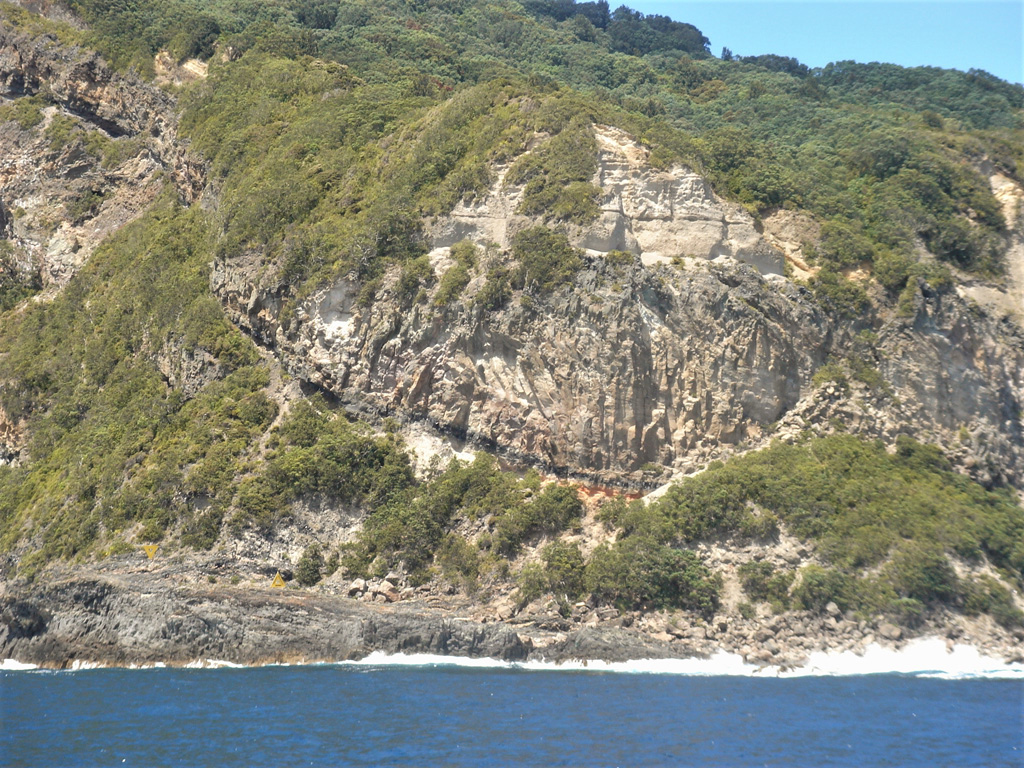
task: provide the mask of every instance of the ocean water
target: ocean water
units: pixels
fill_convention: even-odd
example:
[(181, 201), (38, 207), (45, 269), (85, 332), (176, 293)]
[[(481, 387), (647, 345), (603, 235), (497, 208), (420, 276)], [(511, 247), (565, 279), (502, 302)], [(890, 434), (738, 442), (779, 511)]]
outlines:
[(951, 679), (905, 674), (763, 678), (732, 675), (647, 674), (476, 666), (375, 663), (291, 667), (48, 671), (0, 671), (0, 766), (791, 766), (1024, 766), (1024, 679)]

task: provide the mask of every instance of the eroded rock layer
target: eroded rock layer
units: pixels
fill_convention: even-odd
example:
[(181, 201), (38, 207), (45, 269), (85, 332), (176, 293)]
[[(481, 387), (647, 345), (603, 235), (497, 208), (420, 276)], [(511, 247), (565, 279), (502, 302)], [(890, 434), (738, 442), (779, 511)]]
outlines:
[[(1024, 341), (1015, 322), (992, 320), (952, 294), (934, 294), (922, 285), (911, 317), (867, 315), (852, 322), (837, 321), (822, 310), (807, 289), (733, 261), (689, 261), (683, 266), (616, 268), (594, 255), (571, 286), (537, 302), (512, 300), (502, 311), (488, 312), (472, 301), (485, 279), (471, 281), (461, 302), (439, 309), (425, 302), (405, 309), (386, 284), (370, 307), (357, 306), (358, 285), (342, 280), (301, 304), (286, 330), (278, 322), (280, 299), (247, 281), (244, 264), (216, 264), (212, 283), (235, 320), (275, 349), (294, 374), (377, 414), (422, 419), (471, 443), (496, 448), (515, 458), (573, 472), (618, 478), (651, 462), (688, 469), (738, 446), (752, 447), (770, 439), (778, 422), (802, 428), (835, 418), (856, 431), (889, 439), (904, 433), (960, 447), (964, 430), (973, 435), (982, 471), (992, 479), (1018, 477), (1024, 466), (1019, 410), (1023, 395)], [(866, 365), (878, 371), (884, 381), (836, 388), (831, 395), (815, 387), (814, 374), (831, 358), (846, 359), (863, 332), (875, 335)], [(821, 398), (835, 400), (828, 415), (822, 411)]]

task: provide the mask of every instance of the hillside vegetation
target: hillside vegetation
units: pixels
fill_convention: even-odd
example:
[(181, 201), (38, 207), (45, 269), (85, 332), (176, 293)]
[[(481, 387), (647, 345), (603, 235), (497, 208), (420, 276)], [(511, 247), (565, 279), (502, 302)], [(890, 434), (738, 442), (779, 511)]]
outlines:
[[(325, 398), (306, 397), (281, 414), (273, 378), (280, 373), (225, 316), (209, 287), (211, 262), (247, 253), (268, 282), (286, 285), (284, 326), (292, 304), (329, 280), (351, 274), (362, 286), (361, 304), (371, 306), (387, 269), (401, 267), (400, 292), (406, 305), (427, 302), (423, 287), (432, 280), (423, 223), (490, 188), (495, 164), (512, 163), (505, 183), (525, 184), (521, 211), (545, 222), (519, 233), (508, 255), (516, 269), (492, 272), (478, 305), (497, 312), (516, 288), (542, 295), (569, 284), (581, 261), (563, 231), (596, 216), (594, 124), (615, 125), (649, 146), (655, 166), (686, 165), (708, 176), (716, 191), (759, 217), (779, 208), (808, 211), (821, 222), (821, 240), (806, 252), (820, 269), (808, 284), (826, 312), (854, 313), (869, 300), (868, 288), (845, 277), (855, 267), (870, 273), (872, 299), (891, 310), (924, 279), (936, 291), (953, 291), (951, 267), (987, 280), (1003, 274), (1008, 223), (980, 168), (983, 163), (1024, 182), (1024, 90), (986, 74), (844, 62), (813, 70), (783, 56), (713, 57), (701, 32), (690, 25), (597, 2), (345, 1), (71, 0), (89, 28), (72, 34), (3, 4), (3, 23), (50, 30), (99, 50), (116, 67), (152, 77), (155, 54), (209, 60), (209, 78), (180, 89), (181, 131), (208, 163), (211, 205), (183, 208), (170, 188), (146, 214), (111, 237), (52, 301), (25, 302), (42, 284), (14, 281), (8, 250), (0, 248), (0, 406), (29, 436), (19, 462), (0, 467), (0, 545), (11, 557), (12, 573), (31, 576), (53, 560), (101, 558), (149, 541), (198, 552), (243, 536), (275, 537), (298, 509), (344, 508), (366, 521), (345, 547), (318, 541), (304, 559), (302, 582), (313, 584), (328, 567), (356, 577), (403, 569), (418, 583), (444, 578), (469, 593), (515, 586), (520, 604), (550, 593), (565, 607), (585, 597), (630, 608), (672, 607), (710, 616), (720, 603), (721, 579), (695, 553), (700, 542), (772, 542), (784, 531), (809, 544), (816, 561), (796, 569), (752, 564), (742, 575), (749, 601), (822, 612), (829, 603), (863, 614), (886, 613), (910, 624), (943, 605), (1017, 626), (1024, 620), (1005, 585), (1024, 586), (1024, 513), (1012, 488), (985, 488), (958, 473), (935, 448), (903, 438), (893, 451), (852, 436), (806, 437), (712, 466), (648, 505), (611, 500), (600, 512), (608, 540), (585, 554), (580, 545), (585, 510), (573, 488), (502, 470), (489, 455), (437, 467), (417, 480), (399, 433), (361, 424)], [(457, 245), (434, 305), (456, 302), (481, 254), (469, 243)], [(31, 130), (48, 101), (45, 93), (0, 109), (0, 119)], [(187, 394), (173, 373), (198, 359), (202, 385)], [(513, 162), (540, 135), (545, 148)], [(65, 136), (87, 151), (87, 130)]]

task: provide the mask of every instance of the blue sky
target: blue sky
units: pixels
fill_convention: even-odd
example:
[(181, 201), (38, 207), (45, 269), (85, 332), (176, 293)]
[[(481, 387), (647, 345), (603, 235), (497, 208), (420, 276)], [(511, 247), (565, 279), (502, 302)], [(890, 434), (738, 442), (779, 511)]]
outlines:
[(1012, 82), (1024, 82), (1024, 0), (898, 0), (724, 0), (687, 2), (683, 0), (609, 0), (612, 9), (623, 3), (647, 14), (662, 14), (697, 26), (711, 41), (711, 50), (717, 57), (726, 46), (736, 55), (776, 54), (795, 57), (809, 66), (822, 66), (830, 62), (851, 59), (862, 62), (883, 61), (908, 66), (927, 65), (964, 70), (979, 68)]

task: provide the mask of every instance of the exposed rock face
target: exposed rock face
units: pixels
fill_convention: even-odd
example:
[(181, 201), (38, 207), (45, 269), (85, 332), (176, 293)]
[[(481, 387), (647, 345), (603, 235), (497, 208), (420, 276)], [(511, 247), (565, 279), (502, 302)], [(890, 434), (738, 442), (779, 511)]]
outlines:
[[(407, 312), (388, 299), (387, 288), (370, 310), (355, 307), (357, 286), (341, 282), (297, 311), (294, 338), (275, 327), (274, 316), (261, 301), (247, 302), (250, 286), (231, 286), (231, 268), (215, 269), (215, 284), (243, 324), (252, 323), (257, 336), (274, 340), (297, 375), (381, 412), (413, 415), (463, 437), (525, 459), (572, 470), (632, 470), (651, 460), (671, 464), (690, 455), (703, 455), (708, 445), (739, 442), (778, 418), (799, 401), (802, 387), (824, 359), (833, 330), (824, 315), (794, 285), (767, 283), (752, 269), (738, 264), (650, 270), (637, 264), (621, 272), (594, 257), (573, 286), (528, 309), (514, 301), (503, 311), (491, 314), (467, 301), (438, 311), (418, 305)], [(479, 278), (469, 287), (467, 299), (483, 284)]]
[(12, 421), (6, 411), (0, 406), (0, 465), (12, 463), (18, 459), (23, 443), (23, 433), (19, 426)]
[[(1019, 480), (1024, 469), (1024, 440), (1020, 417), (1024, 393), (1024, 338), (1019, 324), (1000, 312), (990, 315), (951, 293), (934, 293), (922, 282), (910, 317), (875, 308), (856, 319), (837, 318), (823, 311), (807, 290), (778, 274), (783, 257), (806, 276), (808, 267), (799, 259), (802, 239), (814, 239), (817, 225), (806, 215), (780, 212), (765, 223), (766, 242), (743, 210), (717, 199), (702, 179), (682, 169), (660, 172), (648, 167), (645, 150), (616, 128), (597, 127), (602, 214), (592, 226), (569, 229), (570, 239), (587, 249), (586, 265), (572, 285), (549, 296), (514, 297), (498, 312), (473, 304), (489, 267), (503, 259), (491, 248), (458, 302), (443, 308), (402, 305), (394, 293), (395, 273), (366, 308), (357, 306), (358, 284), (342, 279), (299, 304), (285, 329), (277, 320), (288, 286), (260, 283), (257, 261), (247, 254), (214, 265), (212, 284), (234, 320), (280, 356), (293, 373), (370, 412), (422, 420), (477, 447), (496, 449), (515, 459), (616, 482), (650, 461), (689, 471), (738, 447), (758, 447), (776, 434), (797, 433), (811, 426), (828, 431), (836, 425), (890, 441), (901, 433), (940, 443), (984, 482)], [(538, 222), (515, 213), (522, 191), (506, 185), (498, 168), (496, 184), (481, 202), (462, 204), (433, 224), (431, 262), (439, 279), (450, 264), (446, 247), (462, 239), (507, 246), (515, 232)], [(857, 354), (855, 339), (862, 330), (873, 334), (864, 364), (880, 372), (883, 383), (815, 390), (813, 376), (823, 363)], [(610, 265), (602, 251), (630, 250), (641, 258), (628, 267)]]
[[(496, 448), (518, 459), (614, 479), (651, 461), (689, 470), (743, 441), (752, 447), (768, 439), (767, 428), (773, 422), (828, 425), (833, 416), (855, 431), (890, 439), (903, 432), (956, 447), (961, 426), (978, 435), (986, 471), (1007, 480), (1024, 470), (1019, 409), (1024, 396), (1024, 341), (1018, 326), (979, 315), (953, 294), (919, 293), (912, 318), (865, 317), (854, 323), (830, 319), (801, 287), (734, 262), (690, 261), (686, 270), (668, 266), (616, 268), (593, 256), (571, 287), (526, 307), (514, 299), (499, 312), (487, 312), (471, 302), (484, 280), (476, 277), (459, 304), (440, 309), (420, 304), (404, 310), (385, 285), (370, 308), (356, 306), (358, 286), (343, 280), (299, 306), (287, 332), (277, 324), (277, 299), (256, 289), (231, 262), (215, 265), (213, 281), (234, 319), (276, 350), (295, 374), (374, 412), (422, 419), (480, 446)], [(874, 364), (893, 387), (892, 397), (862, 387), (832, 394), (813, 388), (812, 376), (830, 356), (845, 357), (858, 330), (875, 328)]]
[(203, 189), (202, 167), (177, 139), (174, 103), (170, 96), (137, 80), (114, 73), (95, 54), (62, 46), (50, 36), (33, 36), (0, 23), (0, 99), (13, 101), (46, 90), (48, 105), (42, 107), (43, 121), (26, 129), (11, 120), (0, 125), (0, 236), (15, 243), (21, 268), (41, 271), (44, 283), (63, 285), (89, 257), (100, 241), (145, 211), (162, 187), (158, 174), (166, 171), (173, 180), (184, 203), (192, 202)]
[[(572, 244), (600, 254), (617, 249), (640, 255), (646, 265), (669, 261), (673, 257), (687, 256), (712, 259), (727, 255), (751, 264), (765, 274), (782, 274), (782, 257), (758, 232), (747, 211), (716, 196), (706, 180), (680, 165), (662, 172), (649, 166), (649, 151), (621, 130), (608, 126), (595, 126), (598, 149), (598, 169), (592, 183), (602, 190), (599, 216), (593, 223), (570, 230)], [(446, 247), (466, 238), (481, 244), (492, 243), (507, 249), (515, 232), (537, 221), (515, 213), (523, 195), (523, 186), (505, 183), (506, 166), (494, 170), (496, 181), (486, 196), (472, 202), (460, 202), (449, 216), (442, 217), (430, 228), (434, 247)]]
[(167, 51), (160, 51), (154, 59), (155, 82), (160, 85), (182, 86), (189, 83), (205, 79), (208, 73), (208, 64), (198, 59), (189, 59), (179, 64)]
[(69, 118), (53, 106), (43, 109), (44, 120), (31, 130), (22, 130), (14, 120), (0, 125), (0, 207), (11, 210), (1, 235), (15, 244), (19, 269), (26, 271), (40, 271), (43, 285), (63, 285), (77, 272), (104, 238), (141, 214), (152, 202), (163, 186), (156, 178), (162, 166), (140, 146), (127, 148), (130, 157), (105, 169), (101, 158), (86, 150), (84, 142), (90, 134), (104, 135), (101, 129), (90, 127), (66, 143), (56, 143), (46, 135), (55, 121), (62, 118), (78, 125), (87, 125), (75, 118)]
[(815, 651), (853, 651), (861, 654), (872, 644), (901, 647), (911, 634), (947, 638), (947, 647), (961, 641), (992, 657), (1020, 663), (1021, 630), (1007, 631), (990, 620), (942, 614), (912, 632), (890, 624), (882, 617), (859, 622), (835, 609), (818, 614), (798, 610), (774, 616), (768, 607), (748, 619), (734, 613), (717, 615), (710, 621), (697, 621), (695, 616), (651, 612), (621, 614), (613, 608), (591, 609), (584, 604), (568, 619), (556, 613), (498, 621), (454, 617), (453, 611), (405, 601), (367, 603), (346, 596), (255, 587), (192, 587), (175, 578), (172, 585), (155, 573), (108, 575), (83, 573), (43, 585), (8, 584), (0, 595), (0, 658), (62, 669), (77, 662), (119, 666), (160, 663), (176, 665), (213, 660), (244, 664), (338, 661), (362, 658), (373, 652), (481, 657), (510, 661), (627, 660), (707, 657), (723, 651), (740, 655), (747, 664), (788, 668), (803, 665)]
[[(279, 317), (290, 288), (268, 282), (257, 254), (240, 254), (214, 265), (212, 285), (234, 321), (282, 359), (291, 372), (365, 411), (425, 422), (476, 447), (493, 448), (517, 460), (616, 481), (650, 461), (687, 471), (731, 450), (766, 443), (777, 423), (784, 433), (833, 423), (890, 440), (902, 432), (943, 444), (982, 480), (1021, 480), (1024, 464), (1022, 426), (1024, 343), (1018, 322), (973, 309), (970, 300), (991, 289), (970, 285), (957, 295), (920, 292), (910, 318), (871, 314), (850, 321), (831, 318), (803, 288), (779, 276), (784, 256), (799, 268), (799, 239), (814, 223), (785, 213), (767, 219), (763, 236), (743, 209), (716, 197), (705, 180), (685, 169), (654, 170), (643, 147), (615, 127), (597, 126), (598, 169), (593, 181), (602, 191), (599, 217), (589, 226), (569, 228), (570, 240), (587, 251), (586, 264), (573, 283), (549, 296), (513, 297), (502, 310), (486, 311), (473, 302), (498, 254), (483, 260), (458, 304), (405, 306), (395, 295), (393, 273), (368, 307), (357, 306), (358, 284), (342, 279), (301, 302), (284, 328)], [(203, 188), (202, 168), (178, 141), (172, 96), (111, 71), (93, 54), (64, 48), (51, 39), (0, 26), (0, 94), (11, 100), (35, 93), (45, 84), (53, 102), (39, 125), (26, 131), (9, 121), (0, 130), (0, 232), (17, 245), (20, 259), (42, 267), (49, 281), (59, 286), (69, 278), (102, 238), (145, 209), (160, 187), (155, 174), (168, 171), (184, 202), (195, 200)], [(523, 190), (498, 178), (488, 195), (431, 224), (432, 261), (439, 279), (448, 264), (447, 247), (464, 238), (506, 247), (515, 231), (538, 222), (515, 213)], [(891, 397), (856, 384), (850, 392), (814, 389), (813, 374), (831, 357), (844, 359), (861, 329), (877, 334), (869, 362), (892, 387)], [(215, 374), (208, 360), (184, 350), (171, 350), (157, 363), (171, 385), (194, 391)], [(85, 139), (55, 145), (46, 132), (57, 118), (73, 119), (81, 132), (133, 147), (112, 165), (87, 150)], [(1013, 223), (1024, 195), (1012, 182), (993, 173), (993, 183)], [(1008, 255), (1013, 299), (1019, 292), (1020, 242), (1015, 230)], [(615, 267), (603, 257), (612, 248), (640, 256), (631, 267)], [(97, 201), (68, 215), (90, 193)]]
[(155, 361), (157, 368), (169, 386), (179, 391), (185, 399), (191, 399), (212, 381), (218, 379), (222, 374), (221, 367), (216, 358), (202, 347), (188, 347), (179, 339), (172, 339), (163, 345), (157, 354)]
[(525, 659), (530, 649), (514, 630), (502, 625), (462, 622), (429, 610), (371, 607), (352, 600), (305, 594), (234, 590), (190, 590), (114, 582), (101, 578), (80, 577), (50, 584), (31, 594), (0, 598), (0, 657), (59, 667), (78, 659), (114, 665), (162, 662), (174, 664), (209, 658), (247, 664), (258, 663), (356, 659), (375, 651), (394, 653), (423, 653), (497, 658), (511, 661)]

